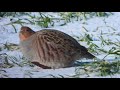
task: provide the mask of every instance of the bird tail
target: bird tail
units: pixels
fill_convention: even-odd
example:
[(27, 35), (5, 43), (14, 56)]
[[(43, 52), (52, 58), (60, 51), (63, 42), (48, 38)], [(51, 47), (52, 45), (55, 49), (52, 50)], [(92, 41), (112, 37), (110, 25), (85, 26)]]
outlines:
[(95, 56), (88, 52), (88, 54), (86, 54), (86, 58), (90, 59), (97, 58)]

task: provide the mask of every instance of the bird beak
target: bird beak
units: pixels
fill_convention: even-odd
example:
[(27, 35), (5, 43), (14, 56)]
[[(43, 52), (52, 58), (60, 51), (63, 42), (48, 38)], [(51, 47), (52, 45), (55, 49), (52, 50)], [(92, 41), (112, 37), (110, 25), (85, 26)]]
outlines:
[(22, 31), (24, 30), (20, 30), (20, 33), (24, 32)]

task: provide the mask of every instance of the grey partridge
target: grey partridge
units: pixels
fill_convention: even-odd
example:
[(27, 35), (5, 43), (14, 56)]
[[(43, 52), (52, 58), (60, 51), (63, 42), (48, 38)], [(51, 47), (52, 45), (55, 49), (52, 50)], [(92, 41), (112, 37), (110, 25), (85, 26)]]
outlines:
[(20, 42), (20, 47), (22, 52), (25, 57), (33, 63), (37, 65), (42, 67), (43, 68), (62, 68), (71, 66), (74, 62), (74, 61), (79, 59), (86, 58), (93, 59), (95, 56), (89, 53), (87, 49), (83, 46), (82, 46), (73, 38), (70, 35), (66, 34), (65, 33), (58, 30), (50, 29), (44, 29), (36, 32), (31, 29), (31, 28), (24, 26), (22, 26), (19, 34)]

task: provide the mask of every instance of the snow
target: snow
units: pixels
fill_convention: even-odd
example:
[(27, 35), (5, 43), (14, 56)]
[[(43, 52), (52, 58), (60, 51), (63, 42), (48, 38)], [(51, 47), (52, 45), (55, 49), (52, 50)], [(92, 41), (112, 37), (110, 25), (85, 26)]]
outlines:
[[(75, 38), (77, 38), (73, 36), (77, 36), (81, 38), (86, 34), (84, 33), (91, 35), (94, 43), (100, 47), (102, 40), (101, 42), (99, 37), (101, 36), (106, 40), (110, 40), (113, 42), (117, 42), (117, 44), (120, 37), (120, 12), (114, 12), (114, 14), (107, 17), (97, 17), (91, 18), (86, 21), (75, 21), (65, 24), (67, 25), (61, 26), (59, 24), (55, 24), (55, 26), (49, 28), (60, 30), (74, 37)], [(69, 77), (75, 75), (75, 71), (76, 67), (63, 68), (57, 69), (42, 69), (36, 66), (32, 67), (31, 67), (28, 65), (22, 67), (14, 65), (16, 66), (9, 68), (1, 68), (0, 66), (0, 77), (3, 78), (52, 78), (56, 77), (61, 78), (62, 76), (67, 77)], [(13, 56), (17, 58), (18, 61), (22, 57), (22, 53), (18, 50), (10, 51), (6, 49), (3, 48), (3, 44), (4, 44), (7, 42), (17, 44), (19, 44), (19, 37), (18, 39), (19, 31), (21, 26), (16, 24), (15, 25), (17, 32), (16, 34), (14, 30), (15, 29), (11, 26), (13, 25), (5, 25), (11, 22), (10, 19), (11, 18), (14, 20), (12, 21), (24, 18), (26, 18), (30, 19), (30, 18), (26, 16), (21, 16), (23, 17), (14, 17), (16, 18), (10, 17), (1, 18), (0, 21), (0, 54), (5, 53), (10, 56)], [(80, 78), (120, 78), (120, 74), (116, 74), (112, 76), (98, 76), (96, 75), (97, 71), (96, 73), (92, 73), (88, 75), (84, 74), (79, 77)], [(36, 31), (43, 29), (44, 29), (37, 25), (23, 24), (27, 26), (28, 26)], [(106, 58), (106, 60), (115, 60), (115, 56), (113, 55), (108, 55)], [(45, 13), (53, 16), (56, 18), (61, 18), (56, 14), (58, 13), (48, 12), (50, 13)], [(103, 54), (102, 54), (95, 56), (101, 59), (103, 58), (107, 55)], [(104, 46), (103, 48), (106, 50), (110, 50), (112, 46)], [(80, 44), (85, 46), (88, 47), (88, 45), (84, 42), (79, 42)], [(93, 60), (81, 60), (84, 62), (88, 62)], [(32, 14), (39, 15), (34, 12), (30, 14), (34, 15)], [(118, 55), (118, 60), (120, 60), (120, 58)], [(2, 61), (1, 57), (0, 60)], [(82, 23), (85, 22), (87, 23)], [(2, 50), (1, 48), (2, 46)], [(10, 60), (9, 62), (11, 62)], [(114, 28), (111, 28), (112, 27)]]

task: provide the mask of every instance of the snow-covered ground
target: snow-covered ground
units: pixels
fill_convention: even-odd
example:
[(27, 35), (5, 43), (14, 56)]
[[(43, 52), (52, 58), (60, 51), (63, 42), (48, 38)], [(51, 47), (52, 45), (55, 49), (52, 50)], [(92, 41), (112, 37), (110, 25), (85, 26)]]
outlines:
[[(59, 69), (42, 69), (36, 66), (32, 66), (26, 65), (20, 66), (12, 62), (15, 60), (17, 60), (14, 62), (21, 63), (22, 61), (22, 54), (19, 49), (12, 50), (8, 50), (4, 48), (4, 44), (9, 43), (17, 44), (18, 46), (19, 42), (19, 39), (18, 34), (19, 36), (19, 31), (21, 27), (20, 25), (16, 24), (15, 25), (17, 32), (16, 34), (15, 31), (12, 25), (5, 25), (11, 22), (10, 19), (11, 17), (0, 18), (0, 66), (0, 78), (49, 78), (60, 77), (58, 78), (67, 77), (72, 78), (72, 76), (76, 74), (75, 69), (76, 71), (76, 67), (63, 68)], [(107, 17), (97, 17), (91, 18), (84, 22), (85, 21), (75, 21), (65, 24), (67, 25), (61, 26), (56, 24), (55, 26), (49, 28), (60, 30), (72, 36), (76, 39), (78, 39), (75, 37), (81, 37), (85, 35), (85, 33), (90, 35), (91, 37), (92, 35), (93, 43), (94, 43), (99, 46), (106, 50), (110, 50), (112, 46), (110, 46), (106, 45), (102, 47), (101, 44), (102, 42), (100, 38), (101, 36), (106, 40), (110, 40), (110, 41), (120, 45), (120, 13), (118, 12), (114, 12), (113, 15), (111, 15)], [(120, 78), (120, 74), (116, 74), (112, 76), (104, 76), (104, 77), (97, 75), (97, 71), (93, 73), (90, 73), (88, 77), (87, 73), (86, 75), (82, 69), (81, 68), (80, 72), (85, 74), (80, 75), (79, 78)], [(15, 66), (9, 67), (9, 65), (3, 68), (2, 65), (3, 64), (5, 59), (2, 57), (5, 56), (1, 54), (6, 53), (7, 55), (12, 57), (12, 56), (16, 57), (16, 59), (12, 58), (8, 59), (8, 62)], [(44, 29), (37, 25), (23, 24), (27, 26), (28, 26), (36, 31)], [(120, 60), (120, 56), (110, 55), (105, 58), (105, 59), (109, 61), (110, 60), (115, 60), (115, 56), (119, 58), (116, 60)], [(103, 59), (106, 55), (107, 54), (99, 54), (95, 56), (99, 58), (99, 59)], [(15, 20), (22, 18), (30, 18), (26, 16), (21, 16), (23, 17), (17, 17), (12, 19)], [(79, 42), (80, 44), (85, 46), (88, 47), (87, 43), (85, 42)], [(48, 14), (58, 17), (57, 13), (53, 13), (49, 12)], [(84, 62), (89, 60), (83, 60)], [(33, 12), (32, 14), (34, 14)], [(91, 59), (90, 61), (92, 61)]]

